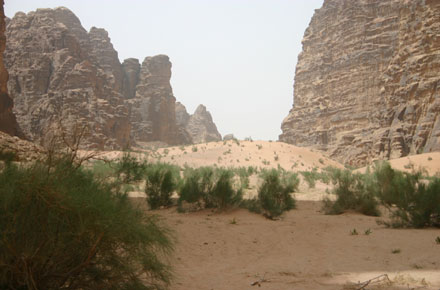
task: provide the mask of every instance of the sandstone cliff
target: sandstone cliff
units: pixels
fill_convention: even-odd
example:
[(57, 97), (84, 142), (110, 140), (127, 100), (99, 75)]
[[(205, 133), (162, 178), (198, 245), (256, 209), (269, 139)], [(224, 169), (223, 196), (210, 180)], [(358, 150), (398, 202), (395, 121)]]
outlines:
[(196, 109), (193, 115), (189, 115), (186, 110), (185, 106), (180, 103), (176, 103), (176, 118), (178, 125), (184, 128), (189, 134), (193, 143), (203, 143), (216, 141), (220, 141), (223, 139), (219, 133), (210, 113), (204, 105), (199, 105)]
[(3, 54), (6, 44), (5, 30), (6, 28), (4, 10), (4, 1), (2, 0), (0, 2), (0, 130), (7, 133), (11, 135), (20, 135), (19, 128), (14, 115), (12, 111), (13, 107), (13, 102), (8, 93), (7, 86), (8, 77), (8, 73), (4, 65)]
[(376, 159), (389, 159), (423, 152), (440, 151), (440, 53), (440, 1), (425, 0), (384, 0), (380, 1), (366, 0), (353, 1), (349, 0), (325, 0), (322, 8), (316, 11), (303, 38), (303, 51), (299, 56), (295, 74), (294, 93), (294, 106), (283, 122), (280, 140), (296, 145), (311, 147), (326, 151), (332, 157), (340, 161), (356, 166), (363, 165)]
[(27, 14), (19, 12), (7, 23), (7, 45), (5, 53), (5, 64), (10, 74), (9, 83), (10, 94), (15, 104), (14, 109), (19, 125), (30, 139), (42, 144), (45, 137), (61, 125), (67, 128), (80, 125), (88, 128), (86, 144), (89, 148), (105, 149), (122, 148), (142, 142), (160, 141), (171, 145), (191, 143), (189, 134), (177, 124), (175, 116), (175, 100), (170, 83), (171, 71), (171, 63), (166, 55), (145, 58), (141, 66), (137, 59), (127, 59), (121, 64), (107, 32), (103, 29), (92, 27), (88, 33), (82, 26), (79, 19), (67, 8), (60, 7), (55, 9), (41, 9)]

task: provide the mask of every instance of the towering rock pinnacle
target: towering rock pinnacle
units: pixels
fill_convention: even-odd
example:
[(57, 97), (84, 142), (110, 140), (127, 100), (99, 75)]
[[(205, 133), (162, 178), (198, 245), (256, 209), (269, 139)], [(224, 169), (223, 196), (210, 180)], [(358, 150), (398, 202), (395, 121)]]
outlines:
[(301, 146), (313, 147), (327, 152), (330, 156), (348, 164), (359, 166), (377, 159), (389, 159), (413, 154), (440, 150), (440, 21), (440, 2), (429, 0), (385, 0), (381, 1), (365, 0), (354, 1), (348, 0), (325, 0), (322, 8), (316, 11), (303, 38), (303, 50), (299, 56), (295, 74), (294, 95), (294, 106), (282, 124), (281, 141)]
[(4, 1), (2, 0), (0, 2), (0, 130), (7, 133), (11, 135), (21, 135), (14, 115), (12, 111), (13, 107), (13, 102), (8, 93), (7, 85), (8, 79), (8, 73), (4, 65), (3, 53), (5, 49), (6, 45), (5, 29), (6, 29), (4, 10)]
[(132, 135), (134, 139), (145, 142), (151, 140), (159, 140), (174, 145), (178, 144), (177, 135), (177, 126), (175, 118), (175, 100), (170, 83), (171, 73), (171, 63), (167, 55), (159, 55), (154, 57), (148, 57), (143, 61), (139, 76), (139, 80), (137, 85), (135, 98), (130, 100), (132, 111), (131, 115)]

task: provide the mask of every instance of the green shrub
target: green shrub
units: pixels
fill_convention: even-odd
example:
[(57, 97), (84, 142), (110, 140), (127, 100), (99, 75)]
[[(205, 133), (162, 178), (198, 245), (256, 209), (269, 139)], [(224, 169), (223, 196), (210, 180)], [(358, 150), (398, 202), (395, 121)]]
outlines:
[(179, 172), (176, 168), (171, 165), (166, 164), (162, 163), (157, 163), (155, 164), (150, 164), (146, 171), (146, 181), (145, 192), (147, 196), (147, 201), (151, 209), (156, 209), (162, 206), (166, 207), (171, 205), (172, 203), (171, 197), (173, 192), (176, 190), (178, 183), (179, 176)]
[(340, 214), (348, 210), (352, 210), (371, 216), (379, 216), (378, 203), (371, 191), (371, 183), (369, 179), (369, 175), (354, 174), (347, 170), (334, 170), (331, 177), (334, 187), (332, 191), (337, 197), (336, 201), (332, 201), (325, 197), (324, 202), (323, 209), (326, 214)]
[(240, 207), (248, 209), (251, 212), (259, 214), (261, 214), (263, 213), (263, 209), (262, 209), (260, 200), (257, 198), (251, 198), (253, 199), (248, 199), (242, 200)]
[(258, 190), (258, 197), (265, 216), (269, 218), (274, 218), (280, 216), (285, 211), (292, 210), (295, 206), (295, 201), (291, 195), (291, 193), (295, 191), (299, 183), (297, 175), (293, 174), (285, 174), (281, 180), (280, 176), (280, 172), (274, 169), (263, 174), (263, 183)]
[(311, 188), (315, 188), (316, 182), (316, 181), (318, 178), (317, 172), (315, 171), (302, 171), (300, 172), (303, 176), (310, 189)]
[(232, 170), (220, 169), (214, 170), (210, 167), (202, 167), (195, 169), (189, 169), (184, 174), (184, 179), (179, 192), (179, 196), (178, 205), (180, 210), (183, 210), (182, 206), (183, 202), (192, 203), (196, 203), (201, 208), (217, 208), (222, 209), (239, 204), (242, 197), (242, 189), (234, 189), (234, 183), (233, 179), (234, 175)]
[(114, 176), (116, 173), (115, 164), (111, 162), (99, 160), (92, 162), (92, 167), (91, 169), (95, 177), (102, 178), (106, 178)]
[(373, 188), (374, 192), (384, 206), (388, 208), (391, 214), (391, 223), (386, 223), (387, 225), (395, 227), (413, 227), (417, 228), (433, 226), (440, 227), (440, 178), (434, 178), (428, 182), (421, 179), (422, 176), (420, 172), (416, 173), (410, 173), (397, 171), (391, 168), (389, 163), (384, 162), (375, 166), (374, 175), (376, 184)]
[(239, 205), (242, 199), (242, 189), (234, 190), (234, 184), (233, 179), (234, 175), (231, 170), (220, 169), (214, 185), (211, 191), (209, 192), (207, 205), (216, 208), (221, 209), (225, 209), (229, 207)]
[(142, 180), (146, 170), (147, 166), (146, 162), (139, 162), (136, 157), (132, 156), (128, 153), (124, 153), (121, 159), (118, 160), (115, 165), (115, 171), (118, 177), (121, 181), (125, 183), (129, 183), (138, 181)]
[(109, 184), (97, 182), (91, 171), (86, 171), (63, 159), (52, 162), (50, 167), (44, 162), (24, 167), (10, 165), (0, 172), (0, 289), (165, 289), (170, 282), (170, 269), (164, 259), (173, 250), (169, 231), (163, 227), (157, 217), (150, 216), (133, 207), (126, 195), (118, 194)]
[(189, 168), (188, 167), (184, 173), (184, 178), (181, 186), (179, 192), (178, 206), (181, 211), (183, 202), (192, 203), (196, 203), (200, 207), (204, 207), (207, 202), (210, 207), (208, 196), (212, 190), (214, 182), (214, 170), (210, 167), (202, 167), (195, 169)]

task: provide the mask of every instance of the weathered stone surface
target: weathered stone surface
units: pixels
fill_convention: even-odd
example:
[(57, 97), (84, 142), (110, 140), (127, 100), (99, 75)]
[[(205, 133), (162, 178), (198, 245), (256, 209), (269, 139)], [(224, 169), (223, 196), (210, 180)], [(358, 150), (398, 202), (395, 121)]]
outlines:
[(0, 131), (5, 132), (11, 135), (21, 135), (14, 115), (12, 111), (13, 107), (13, 102), (8, 93), (7, 85), (8, 79), (8, 73), (4, 65), (3, 54), (6, 44), (5, 30), (6, 28), (4, 10), (4, 1), (2, 0), (0, 2)]
[(14, 161), (26, 162), (39, 160), (44, 159), (45, 155), (45, 150), (41, 147), (31, 142), (21, 139), (16, 136), (11, 136), (5, 133), (0, 132), (0, 152), (14, 152), (17, 158)]
[(45, 136), (59, 126), (60, 122), (66, 129), (79, 125), (89, 127), (89, 134), (85, 141), (86, 147), (104, 149), (122, 148), (141, 142), (165, 142), (171, 145), (191, 143), (189, 133), (177, 125), (175, 117), (175, 100), (170, 83), (171, 71), (171, 63), (166, 55), (161, 55), (145, 58), (142, 67), (137, 59), (126, 59), (122, 65), (105, 29), (92, 27), (88, 33), (82, 26), (78, 18), (67, 8), (60, 7), (55, 9), (41, 9), (27, 14), (19, 12), (7, 24), (7, 45), (5, 53), (5, 64), (10, 73), (9, 84), (10, 94), (15, 103), (14, 111), (19, 124), (27, 136), (38, 143), (43, 143)]
[(113, 70), (116, 52), (103, 52), (112, 47), (104, 33), (95, 29), (89, 34), (83, 29), (80, 22), (72, 12), (64, 7), (56, 9), (41, 9), (27, 14), (17, 13), (9, 23), (7, 29), (7, 48), (5, 52), (5, 62), (10, 74), (9, 85), (10, 93), (15, 102), (14, 112), (23, 131), (31, 140), (41, 143), (44, 136), (50, 132), (61, 123), (68, 128), (75, 125), (88, 126), (90, 133), (85, 141), (89, 148), (119, 148), (128, 145), (130, 128), (128, 110), (121, 95), (117, 90), (118, 86)]
[(440, 150), (440, 73), (440, 2), (425, 0), (385, 0), (381, 1), (365, 0), (356, 1), (346, 0), (325, 0), (322, 8), (316, 11), (303, 37), (303, 50), (299, 56), (296, 69), (294, 89), (294, 106), (283, 122), (280, 140), (296, 145), (316, 148), (325, 151), (332, 157), (340, 161), (356, 166), (363, 165), (377, 159), (389, 159), (413, 154)]
[(130, 58), (125, 60), (122, 64), (122, 68), (124, 76), (123, 79), (123, 95), (127, 98), (134, 98), (136, 94), (136, 87), (139, 81), (139, 75), (141, 67), (138, 59), (132, 58)]
[(193, 143), (203, 143), (208, 142), (219, 141), (223, 139), (219, 133), (210, 113), (204, 105), (199, 105), (196, 109), (193, 115), (189, 115), (186, 110), (185, 106), (180, 103), (176, 103), (176, 116), (177, 124), (182, 127), (187, 131), (190, 136)]
[(154, 57), (148, 57), (143, 61), (136, 90), (135, 98), (127, 100), (130, 104), (131, 109), (132, 139), (144, 142), (156, 140), (160, 140), (172, 145), (180, 144), (177, 138), (177, 126), (175, 116), (175, 100), (170, 83), (171, 73), (171, 63), (167, 55), (159, 55)]

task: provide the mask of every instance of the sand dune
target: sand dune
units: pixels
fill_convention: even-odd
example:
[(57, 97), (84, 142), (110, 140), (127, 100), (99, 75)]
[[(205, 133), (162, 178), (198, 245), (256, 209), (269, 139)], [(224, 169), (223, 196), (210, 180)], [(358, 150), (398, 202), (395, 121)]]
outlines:
[[(408, 156), (396, 159), (389, 160), (390, 165), (395, 169), (403, 171), (410, 172), (414, 170), (423, 170), (431, 176), (436, 176), (434, 175), (440, 176), (440, 152), (433, 152), (431, 153), (427, 153), (415, 155)], [(357, 170), (357, 172), (365, 172), (366, 167)]]

